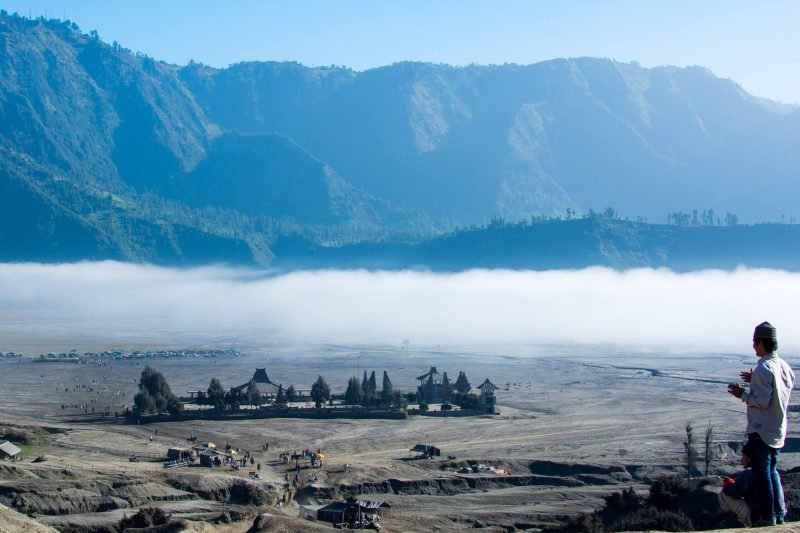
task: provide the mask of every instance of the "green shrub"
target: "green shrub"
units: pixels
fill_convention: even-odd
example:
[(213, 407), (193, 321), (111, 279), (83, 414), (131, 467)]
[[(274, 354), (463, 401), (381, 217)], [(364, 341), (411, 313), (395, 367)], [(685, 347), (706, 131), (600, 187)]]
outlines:
[(582, 514), (574, 518), (568, 524), (555, 527), (544, 528), (542, 533), (605, 533), (605, 529), (603, 528), (603, 524), (598, 515), (594, 514)]
[(651, 486), (647, 503), (659, 509), (666, 510), (673, 509), (680, 497), (689, 492), (690, 488), (688, 483), (682, 476), (676, 475), (665, 475), (658, 478)]
[(616, 521), (621, 516), (630, 514), (640, 510), (643, 504), (643, 498), (636, 493), (632, 487), (628, 488), (605, 497), (605, 507), (598, 512), (604, 523), (608, 524)]
[(119, 523), (119, 529), (122, 530), (129, 528), (142, 528), (162, 525), (167, 523), (168, 517), (162, 509), (154, 507), (146, 507), (139, 510), (137, 513), (130, 517), (125, 516)]
[(646, 507), (624, 516), (617, 520), (610, 528), (611, 531), (645, 531), (654, 530), (675, 532), (694, 531), (693, 523), (684, 513), (658, 509), (651, 507)]
[(259, 506), (267, 504), (270, 500), (269, 494), (262, 488), (255, 484), (244, 481), (243, 482), (234, 484), (231, 488), (230, 496), (232, 501), (235, 501), (243, 505), (252, 505)]

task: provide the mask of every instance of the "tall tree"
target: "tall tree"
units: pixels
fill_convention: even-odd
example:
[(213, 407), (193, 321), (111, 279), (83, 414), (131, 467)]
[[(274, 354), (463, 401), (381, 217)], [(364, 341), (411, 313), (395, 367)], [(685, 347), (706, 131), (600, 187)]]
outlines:
[(222, 409), (225, 405), (225, 390), (218, 378), (215, 377), (211, 379), (207, 392), (208, 400), (211, 405), (216, 409)]
[(458, 392), (453, 395), (453, 402), (460, 407), (465, 410), (474, 410), (479, 408), (480, 404), (479, 399), (477, 395), (472, 393), (458, 393)]
[(285, 406), (287, 402), (287, 395), (283, 388), (281, 383), (281, 385), (279, 385), (277, 394), (275, 400), (275, 404)]
[(134, 403), (136, 410), (140, 413), (144, 413), (151, 412), (155, 411), (155, 401), (153, 397), (146, 391), (139, 391), (134, 398)]
[(394, 391), (393, 386), (386, 370), (383, 374), (382, 392), (381, 394), (383, 402), (387, 405), (391, 405)]
[(710, 465), (715, 458), (715, 453), (713, 447), (713, 427), (709, 421), (706, 430), (705, 434), (704, 445), (704, 454), (705, 476), (707, 477), (709, 473), (709, 469)]
[(468, 393), (471, 388), (471, 386), (464, 372), (461, 370), (455, 384), (455, 389), (459, 392), (463, 394)]
[(687, 471), (687, 478), (691, 480), (691, 474), (696, 468), (697, 460), (699, 456), (694, 444), (693, 428), (691, 423), (687, 423), (685, 429), (686, 435), (686, 439), (684, 442), (685, 455)]
[(257, 405), (255, 406), (260, 406), (261, 402), (261, 394), (255, 381), (251, 378), (248, 384), (247, 389), (247, 399), (250, 406)]
[(373, 370), (368, 381), (368, 388), (369, 388), (368, 392), (371, 397), (375, 397), (377, 389), (376, 378), (375, 371)]
[(298, 395), (294, 386), (295, 385), (291, 385), (286, 389), (286, 393), (287, 401), (289, 402), (293, 402), (297, 400), (298, 399)]
[(148, 365), (142, 372), (138, 386), (139, 390), (133, 401), (140, 412), (154, 411), (159, 413), (164, 412), (168, 412), (174, 414), (182, 410), (182, 406), (176, 395), (173, 394), (167, 382), (162, 373)]
[(446, 372), (444, 372), (442, 380), (443, 398), (444, 402), (450, 402), (452, 398), (452, 392), (453, 388), (448, 377)]
[(345, 394), (345, 403), (352, 405), (356, 405), (360, 403), (362, 399), (363, 395), (360, 382), (356, 376), (349, 378), (347, 388)]
[(431, 374), (428, 379), (425, 383), (424, 388), (424, 399), (426, 404), (432, 403), (434, 399), (434, 388), (433, 375)]
[(389, 403), (390, 407), (397, 409), (403, 410), (407, 407), (408, 403), (407, 399), (400, 390), (393, 390), (391, 397), (391, 401)]
[(321, 374), (311, 387), (311, 397), (314, 401), (317, 408), (321, 407), (321, 404), (326, 401), (330, 398), (330, 390), (328, 385)]
[(225, 396), (225, 403), (228, 408), (233, 410), (239, 409), (243, 398), (240, 390), (234, 387), (232, 387)]

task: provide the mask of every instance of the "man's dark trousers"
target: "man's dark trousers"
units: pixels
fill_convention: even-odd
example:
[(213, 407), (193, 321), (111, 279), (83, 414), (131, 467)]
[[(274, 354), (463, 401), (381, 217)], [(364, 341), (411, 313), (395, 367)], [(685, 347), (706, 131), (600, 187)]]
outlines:
[(751, 447), (751, 468), (753, 472), (758, 505), (754, 512), (753, 521), (762, 520), (783, 520), (783, 495), (780, 478), (777, 471), (777, 461), (779, 453), (779, 449), (772, 448), (762, 441), (758, 434), (750, 434), (748, 439)]

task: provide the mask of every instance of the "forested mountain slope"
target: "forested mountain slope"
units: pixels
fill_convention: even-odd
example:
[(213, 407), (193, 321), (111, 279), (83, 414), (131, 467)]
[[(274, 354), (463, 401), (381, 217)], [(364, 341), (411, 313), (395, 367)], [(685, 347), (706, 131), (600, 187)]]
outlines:
[[(102, 41), (95, 31), (85, 35), (73, 22), (25, 18), (0, 12), (0, 231), (2, 260), (71, 260), (108, 258), (171, 264), (215, 262), (270, 264), (276, 243), (306, 242), (329, 249), (342, 244), (386, 242), (421, 243), (416, 250), (457, 237), (430, 240), (459, 226), (486, 223), (499, 217), (512, 223), (532, 217), (575, 218), (609, 206), (631, 220), (678, 221), (671, 214), (699, 209), (715, 214), (710, 223), (792, 221), (799, 215), (795, 199), (800, 196), (800, 110), (753, 98), (731, 81), (719, 79), (703, 68), (648, 68), (601, 59), (553, 60), (535, 65), (456, 66), (402, 63), (361, 72), (339, 67), (312, 68), (293, 63), (243, 63), (219, 70), (194, 63), (181, 68)], [(712, 243), (719, 233), (701, 232)], [(585, 262), (600, 260), (587, 250)], [(488, 262), (502, 264), (502, 256)]]
[(584, 58), (552, 61), (526, 66), (512, 65), (455, 67), (407, 62), (359, 73), (342, 68), (310, 68), (288, 63), (244, 63), (220, 70), (193, 64), (179, 73), (204, 111), (223, 127), (252, 132), (279, 131), (289, 135), (355, 185), (402, 205), (425, 209), (435, 217), (449, 217), (461, 223), (487, 221), (492, 215), (521, 220), (532, 214), (563, 214), (567, 207), (581, 212), (611, 206), (624, 215), (665, 221), (667, 213), (701, 208), (733, 213), (750, 222), (776, 219), (774, 214), (798, 217), (798, 208), (790, 198), (800, 192), (800, 110), (753, 98), (732, 81), (719, 79), (706, 69), (663, 67), (653, 69), (601, 59)]

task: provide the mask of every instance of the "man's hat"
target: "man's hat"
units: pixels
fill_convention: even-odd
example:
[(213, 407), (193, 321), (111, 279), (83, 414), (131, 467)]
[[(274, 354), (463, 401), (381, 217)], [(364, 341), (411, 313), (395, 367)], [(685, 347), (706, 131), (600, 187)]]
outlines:
[(770, 339), (777, 342), (777, 331), (775, 327), (768, 322), (764, 322), (755, 327), (754, 336), (753, 334), (754, 339)]

